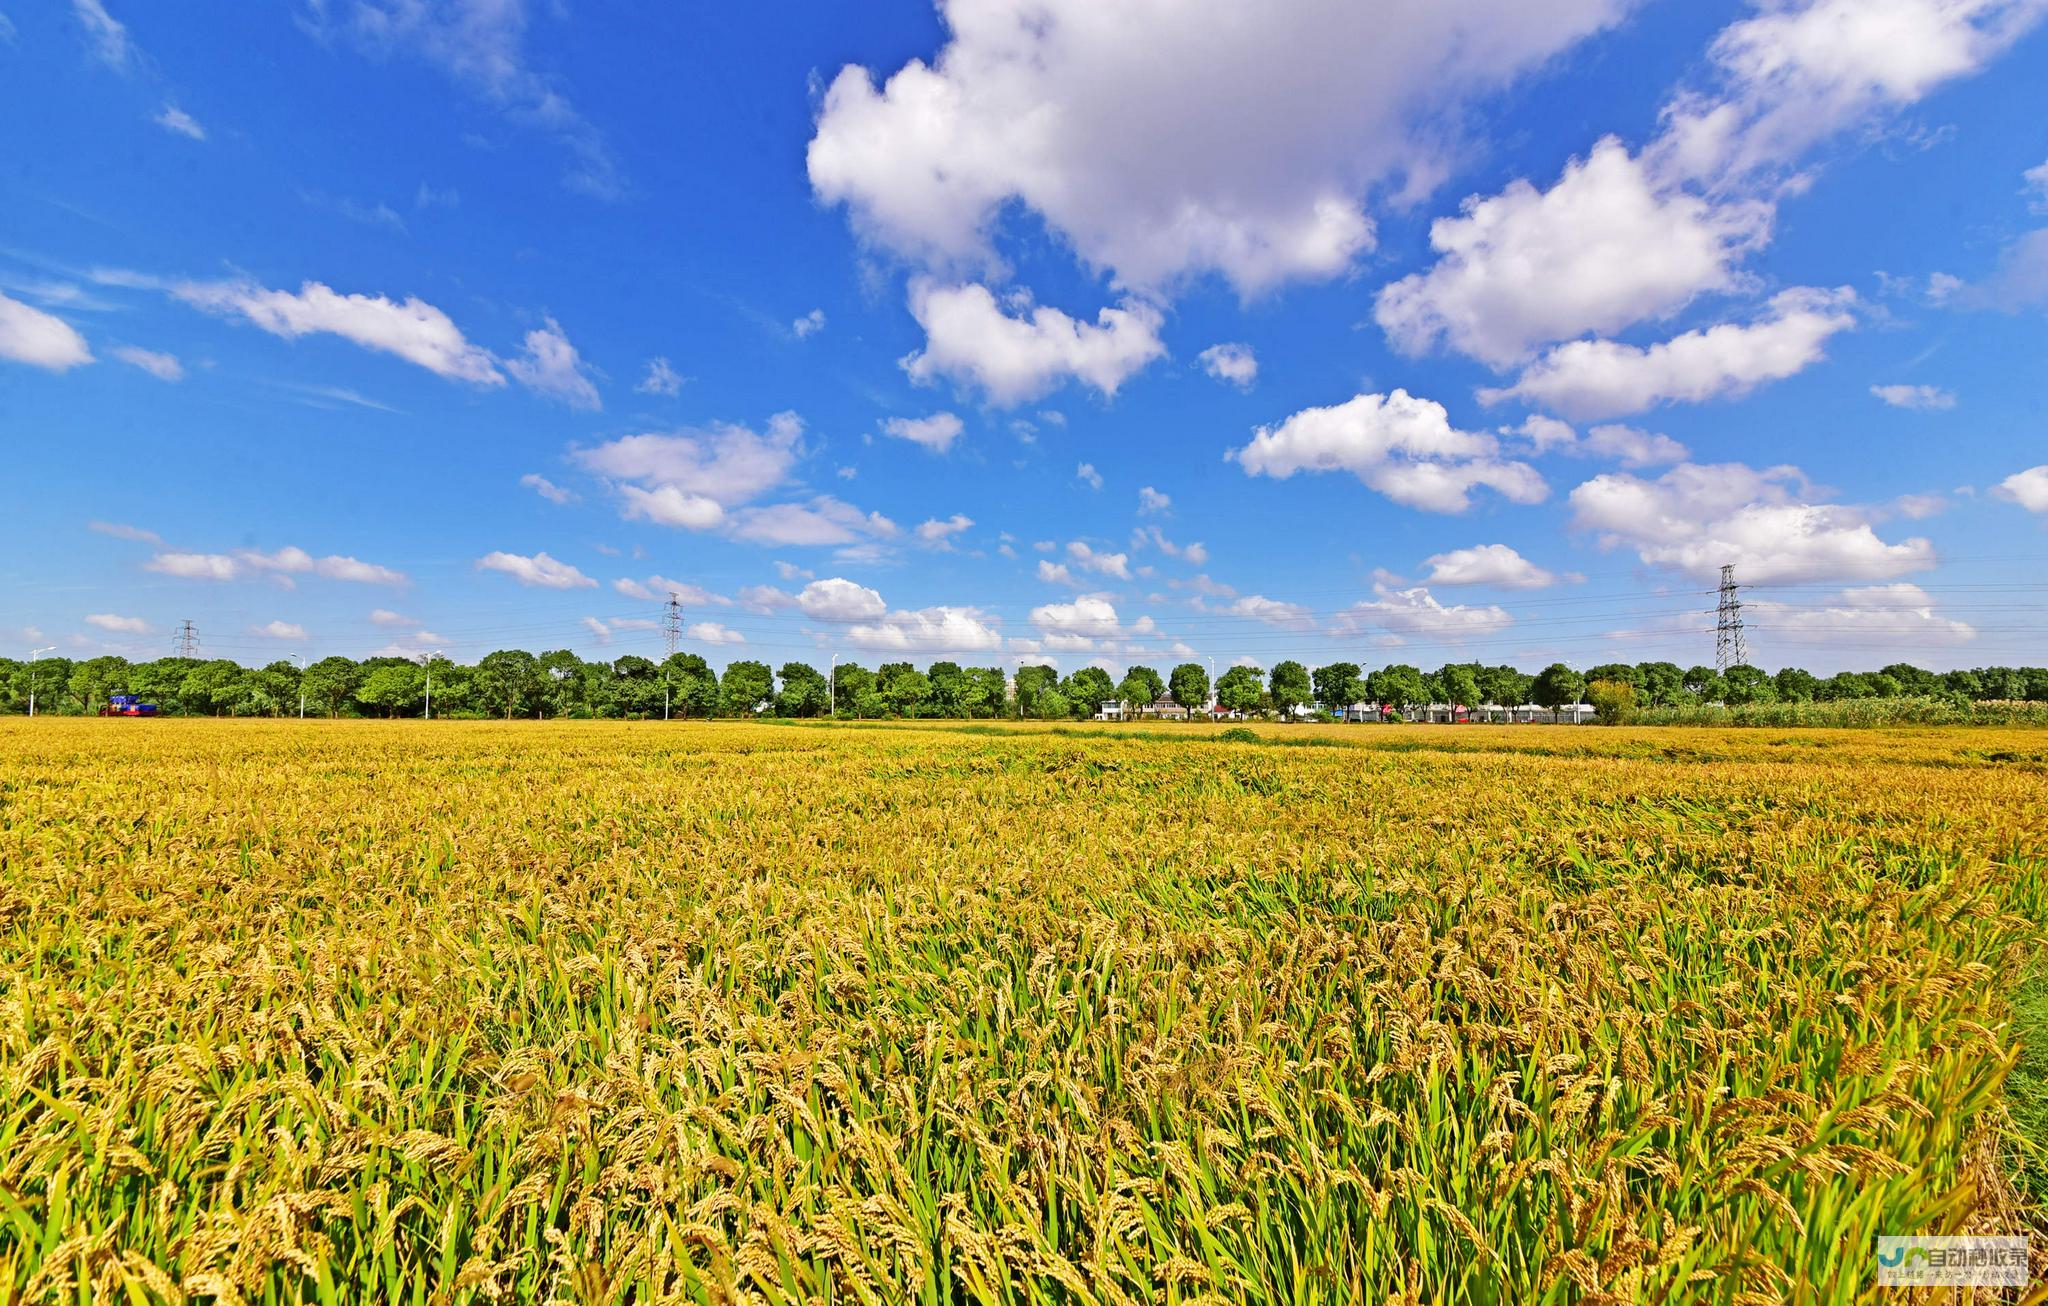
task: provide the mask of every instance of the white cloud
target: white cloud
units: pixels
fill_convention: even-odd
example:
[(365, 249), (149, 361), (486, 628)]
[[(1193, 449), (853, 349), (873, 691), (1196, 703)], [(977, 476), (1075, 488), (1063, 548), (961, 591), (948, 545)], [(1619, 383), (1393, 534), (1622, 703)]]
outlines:
[(1140, 515), (1163, 514), (1170, 510), (1171, 500), (1169, 496), (1148, 485), (1140, 488), (1138, 495), (1139, 504), (1138, 511)]
[(1679, 464), (1652, 482), (1622, 472), (1600, 475), (1576, 488), (1570, 496), (1575, 528), (1597, 532), (1603, 547), (1629, 546), (1647, 564), (1676, 568), (1702, 579), (1715, 575), (1722, 564), (1735, 564), (1739, 580), (1751, 584), (1839, 579), (1884, 579), (1935, 565), (1934, 546), (1922, 537), (1887, 544), (1874, 532), (1871, 513), (1850, 506), (1811, 502), (1811, 493), (1798, 469), (1787, 466), (1758, 470), (1739, 463), (1704, 465)]
[(249, 281), (231, 282), (183, 282), (172, 287), (172, 294), (196, 307), (223, 316), (239, 316), (271, 334), (292, 340), (311, 334), (334, 334), (370, 350), (389, 353), (444, 377), (486, 386), (505, 384), (491, 353), (468, 341), (445, 312), (413, 296), (399, 302), (380, 296), (340, 294), (318, 281), (305, 281), (297, 293), (268, 289)]
[(790, 325), (790, 329), (797, 339), (803, 339), (823, 330), (827, 322), (826, 313), (820, 308), (814, 308), (806, 314), (794, 320)]
[(1053, 646), (1074, 649), (1093, 646), (1091, 641), (1154, 634), (1153, 622), (1149, 616), (1143, 616), (1128, 625), (1122, 622), (1113, 603), (1106, 595), (1091, 594), (1078, 596), (1070, 602), (1040, 605), (1030, 610), (1030, 621), (1049, 640), (1064, 640), (1068, 642)]
[(161, 537), (154, 532), (130, 525), (96, 520), (88, 523), (89, 530), (118, 539), (155, 545), (162, 545)]
[(543, 551), (529, 557), (500, 551), (495, 551), (477, 560), (476, 569), (499, 571), (512, 577), (524, 586), (558, 589), (593, 587), (597, 583), (572, 565), (556, 560)]
[(309, 637), (307, 631), (302, 625), (281, 620), (273, 620), (267, 623), (249, 627), (245, 633), (260, 638), (291, 641), (306, 641)]
[(933, 653), (966, 653), (999, 650), (1003, 641), (991, 618), (975, 607), (938, 606), (916, 610), (889, 612), (878, 621), (860, 623), (847, 629), (844, 641), (857, 649)]
[(547, 478), (536, 473), (529, 473), (520, 478), (519, 484), (524, 487), (533, 489), (539, 496), (554, 504), (561, 505), (575, 501), (577, 497), (573, 492), (555, 484)]
[(1404, 505), (1439, 512), (1460, 512), (1470, 506), (1470, 490), (1487, 485), (1517, 504), (1539, 502), (1548, 492), (1542, 478), (1525, 463), (1500, 460), (1494, 438), (1453, 428), (1442, 405), (1395, 390), (1390, 395), (1362, 394), (1340, 405), (1302, 410), (1275, 427), (1259, 427), (1250, 443), (1230, 454), (1249, 474), (1286, 479), (1298, 472), (1348, 471), (1385, 496)]
[(1162, 321), (1159, 311), (1144, 302), (1126, 298), (1120, 306), (1103, 308), (1092, 326), (1049, 306), (1034, 306), (1023, 296), (1014, 296), (1015, 317), (980, 284), (940, 285), (920, 277), (910, 285), (910, 309), (927, 336), (925, 347), (902, 361), (911, 379), (924, 384), (946, 376), (962, 387), (979, 387), (994, 405), (1007, 407), (1041, 397), (1071, 378), (1112, 397), (1125, 380), (1166, 352), (1158, 334)]
[(415, 619), (408, 617), (394, 611), (380, 608), (372, 611), (368, 618), (371, 623), (382, 628), (415, 628), (421, 624)]
[(266, 576), (288, 588), (293, 586), (296, 575), (312, 575), (335, 581), (403, 586), (409, 581), (403, 572), (343, 555), (316, 557), (295, 546), (286, 546), (270, 553), (245, 548), (230, 555), (181, 552), (160, 552), (145, 563), (145, 570), (181, 578), (229, 581)]
[(947, 519), (930, 519), (920, 524), (914, 532), (918, 540), (930, 546), (945, 548), (951, 548), (951, 537), (973, 527), (974, 521), (963, 514), (957, 513)]
[(1072, 541), (1067, 544), (1066, 551), (1070, 560), (1084, 570), (1126, 581), (1131, 579), (1127, 553), (1098, 552), (1082, 541)]
[(1452, 550), (1431, 556), (1424, 563), (1430, 570), (1424, 580), (1428, 585), (1449, 586), (1481, 585), (1507, 589), (1536, 589), (1555, 584), (1555, 574), (1530, 562), (1511, 547), (1503, 544), (1490, 544)]
[(829, 85), (807, 161), (814, 190), (827, 203), (845, 203), (861, 235), (930, 265), (993, 266), (994, 229), (1012, 202), (1037, 216), (1090, 267), (1108, 270), (1120, 284), (1154, 291), (1213, 269), (1248, 296), (1287, 280), (1340, 274), (1373, 239), (1363, 196), (1394, 181), (1414, 192), (1433, 182), (1462, 100), (1495, 90), (1627, 12), (1626, 0), (1473, 0), (1406, 7), (1394, 16), (1366, 4), (1243, 5), (1226, 0), (1156, 0), (1107, 6), (1094, 0), (987, 0), (943, 6), (949, 39), (932, 64), (913, 59), (878, 87), (869, 69), (849, 65)]
[(1047, 559), (1040, 559), (1037, 564), (1036, 573), (1038, 579), (1043, 582), (1068, 585), (1080, 588), (1082, 583), (1076, 580), (1068, 566), (1062, 563), (1055, 563)]
[(1818, 605), (1804, 606), (1755, 597), (1744, 602), (1744, 617), (1752, 642), (1795, 648), (1840, 647), (1867, 654), (1872, 649), (1886, 649), (1892, 657), (1908, 656), (1913, 649), (1951, 647), (1972, 641), (1978, 632), (1968, 623), (1938, 615), (1934, 600), (1920, 586), (1903, 582), (1880, 586), (1851, 588)]
[(176, 382), (183, 379), (184, 371), (182, 364), (176, 357), (168, 353), (152, 351), (132, 346), (121, 346), (110, 351), (114, 357), (167, 382)]
[(558, 399), (580, 410), (596, 410), (602, 407), (601, 399), (587, 367), (556, 321), (551, 317), (546, 319), (543, 326), (527, 333), (521, 355), (505, 361), (505, 367), (512, 377), (537, 393)]
[(1100, 491), (1103, 487), (1104, 481), (1102, 476), (1091, 463), (1083, 462), (1077, 466), (1076, 478), (1094, 490)]
[(1333, 622), (1333, 632), (1341, 637), (1377, 633), (1385, 643), (1396, 644), (1418, 636), (1428, 641), (1453, 643), (1497, 633), (1511, 625), (1514, 618), (1498, 605), (1444, 605), (1424, 587), (1397, 589), (1375, 584), (1376, 599), (1354, 603)]
[(800, 454), (803, 423), (795, 413), (783, 412), (771, 417), (763, 434), (735, 424), (718, 423), (707, 428), (626, 436), (591, 448), (571, 450), (571, 459), (587, 470), (623, 484), (618, 487), (625, 516), (692, 530), (711, 529), (725, 520), (728, 509), (757, 498), (786, 481)]
[(2024, 187), (2022, 193), (2030, 196), (2032, 204), (2036, 211), (2048, 211), (2048, 160), (2043, 163), (2027, 170), (2023, 173)]
[[(430, 4), (412, 0), (313, 0), (300, 14), (300, 25), (325, 43), (343, 39), (377, 59), (403, 54), (435, 67), (516, 124), (545, 133), (557, 141), (572, 158), (562, 183), (572, 190), (600, 199), (617, 199), (625, 193), (626, 184), (606, 139), (583, 117), (554, 77), (530, 67), (525, 51), (528, 6), (519, 0), (463, 0), (448, 4)], [(567, 10), (548, 5), (542, 12), (560, 16)]]
[(1503, 428), (1504, 433), (1518, 435), (1526, 441), (1530, 453), (1538, 455), (1557, 453), (1573, 457), (1596, 457), (1612, 459), (1632, 468), (1679, 462), (1690, 456), (1685, 445), (1667, 436), (1620, 424), (1594, 426), (1582, 439), (1570, 424), (1539, 414), (1529, 416), (1518, 428)]
[(1589, 158), (1568, 163), (1561, 180), (1546, 193), (1519, 179), (1495, 197), (1467, 199), (1461, 216), (1439, 218), (1430, 231), (1438, 262), (1381, 290), (1375, 317), (1400, 349), (1418, 353), (1441, 341), (1499, 367), (1521, 361), (1535, 345), (1589, 332), (1611, 332), (1647, 318), (1668, 316), (1703, 292), (1735, 288), (1739, 258), (1769, 237), (1770, 206), (1751, 203), (1716, 204), (1680, 192), (1661, 192), (1640, 161), (1611, 136), (1597, 144)]
[(1258, 365), (1254, 351), (1250, 345), (1239, 343), (1221, 343), (1204, 349), (1198, 357), (1206, 372), (1213, 378), (1247, 389), (1253, 385), (1257, 377)]
[(878, 591), (843, 578), (835, 577), (810, 582), (794, 598), (794, 605), (807, 616), (827, 621), (850, 621), (870, 619), (884, 615), (888, 608)]
[(882, 421), (881, 428), (886, 435), (915, 443), (935, 453), (945, 453), (963, 430), (962, 420), (951, 412), (940, 412), (923, 418), (890, 417)]
[(1917, 411), (1933, 411), (1954, 409), (1957, 401), (1953, 393), (1928, 385), (1891, 384), (1870, 386), (1870, 393), (1888, 406)]
[(1209, 548), (1199, 540), (1187, 545), (1175, 544), (1156, 526), (1141, 526), (1131, 533), (1131, 548), (1140, 549), (1149, 543), (1170, 558), (1180, 558), (1198, 567), (1209, 560)]
[(2048, 463), (2012, 474), (2000, 482), (1993, 493), (2032, 512), (2048, 514)]
[(114, 633), (138, 635), (146, 635), (151, 633), (153, 628), (146, 619), (136, 616), (124, 616), (113, 614), (89, 614), (84, 619), (87, 624), (102, 630)]
[(202, 125), (188, 113), (174, 104), (166, 103), (164, 107), (152, 120), (164, 129), (196, 141), (204, 141), (207, 135)]
[(719, 623), (706, 621), (690, 624), (684, 632), (686, 638), (695, 643), (711, 645), (737, 645), (746, 643), (744, 635)]
[(125, 26), (110, 16), (99, 0), (72, 0), (73, 13), (82, 28), (95, 56), (105, 65), (117, 71), (124, 71), (137, 57), (137, 53), (127, 34)]
[(1237, 599), (1225, 610), (1231, 615), (1250, 619), (1286, 629), (1305, 630), (1312, 628), (1312, 615), (1309, 609), (1299, 604), (1277, 600), (1254, 594)]
[(1854, 291), (1795, 288), (1773, 297), (1765, 314), (1749, 325), (1723, 323), (1642, 348), (1607, 340), (1574, 341), (1554, 348), (1522, 372), (1512, 386), (1478, 391), (1481, 401), (1490, 404), (1517, 398), (1573, 417), (1592, 418), (1626, 415), (1668, 402), (1694, 403), (1740, 396), (1762, 384), (1789, 377), (1821, 359), (1829, 338), (1856, 325)]
[(93, 362), (93, 356), (84, 338), (65, 321), (0, 293), (0, 357), (60, 373), (76, 366)]
[(676, 372), (666, 357), (658, 356), (649, 360), (645, 375), (635, 388), (638, 393), (650, 394), (671, 397), (677, 395), (687, 379)]
[(742, 509), (734, 514), (732, 533), (738, 538), (769, 545), (810, 546), (851, 545), (862, 538), (889, 539), (899, 532), (895, 523), (880, 513), (864, 513), (854, 506), (829, 495), (819, 495), (804, 503), (789, 503)]
[(613, 589), (626, 597), (649, 602), (664, 601), (673, 593), (679, 602), (687, 606), (702, 606), (712, 604), (728, 604), (728, 600), (713, 594), (697, 585), (654, 574), (644, 580), (625, 578), (614, 579)]
[(608, 624), (594, 616), (586, 616), (581, 619), (581, 623), (590, 631), (598, 644), (605, 645), (611, 643), (612, 629)]

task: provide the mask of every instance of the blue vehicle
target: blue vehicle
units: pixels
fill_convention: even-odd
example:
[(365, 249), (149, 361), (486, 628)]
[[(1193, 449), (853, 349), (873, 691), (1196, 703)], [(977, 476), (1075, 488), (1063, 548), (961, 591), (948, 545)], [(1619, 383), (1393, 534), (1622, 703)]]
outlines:
[(148, 717), (157, 715), (159, 710), (156, 704), (143, 702), (138, 695), (112, 695), (108, 701), (108, 705), (100, 710), (99, 715), (108, 716)]

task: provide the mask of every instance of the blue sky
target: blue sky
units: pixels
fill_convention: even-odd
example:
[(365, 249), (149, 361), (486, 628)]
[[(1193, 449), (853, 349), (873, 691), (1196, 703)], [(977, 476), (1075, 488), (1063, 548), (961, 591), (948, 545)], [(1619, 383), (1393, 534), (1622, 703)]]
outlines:
[(209, 654), (245, 660), (438, 648), (464, 661), (500, 646), (659, 654), (660, 599), (681, 594), (690, 647), (724, 660), (1211, 661), (1711, 661), (1713, 577), (1724, 562), (1746, 583), (1752, 654), (1766, 667), (2038, 663), (2048, 656), (2048, 4), (2041, 0), (1780, 0), (1728, 5), (1618, 0), (1470, 0), (1432, 5), (1035, 0), (668, 7), (622, 20), (607, 6), (510, 0), (301, 0), (215, 22), (120, 0), (0, 0), (0, 428), (5, 434), (0, 641), (157, 657), (188, 618)]

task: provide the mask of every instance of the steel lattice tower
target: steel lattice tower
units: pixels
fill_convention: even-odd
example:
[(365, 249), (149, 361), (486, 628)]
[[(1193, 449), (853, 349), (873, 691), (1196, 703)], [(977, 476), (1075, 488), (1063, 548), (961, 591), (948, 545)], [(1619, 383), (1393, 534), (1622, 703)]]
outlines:
[(1725, 673), (1731, 666), (1748, 664), (1748, 658), (1738, 585), (1734, 577), (1734, 565), (1722, 565), (1718, 598), (1716, 636), (1716, 670)]
[(182, 622), (174, 638), (174, 656), (183, 659), (196, 659), (198, 652), (198, 638), (195, 625), (188, 619)]
[(672, 590), (664, 607), (663, 629), (666, 655), (672, 658), (678, 650), (682, 627), (682, 612), (678, 594)]

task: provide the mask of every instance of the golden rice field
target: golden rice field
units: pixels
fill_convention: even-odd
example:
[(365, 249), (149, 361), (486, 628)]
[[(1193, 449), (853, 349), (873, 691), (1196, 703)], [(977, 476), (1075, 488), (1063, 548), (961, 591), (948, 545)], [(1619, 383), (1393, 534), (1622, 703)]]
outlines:
[(2035, 972), (2048, 905), (2048, 734), (2008, 730), (1822, 732), (1517, 728), (1261, 728), (1298, 746), (1223, 741), (1197, 727), (1105, 731), (740, 725), (10, 720), (0, 740), (0, 1301), (451, 1302), (477, 1301), (878, 1303), (1835, 1302), (1870, 1298), (1876, 1234), (2012, 1229), (2026, 1133), (2008, 1122), (2014, 996)]

